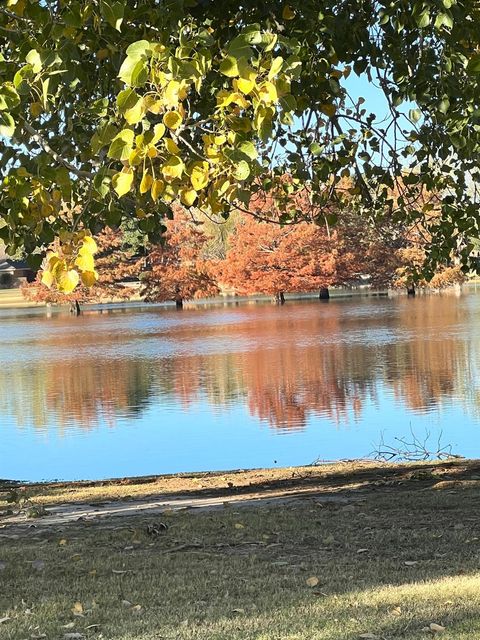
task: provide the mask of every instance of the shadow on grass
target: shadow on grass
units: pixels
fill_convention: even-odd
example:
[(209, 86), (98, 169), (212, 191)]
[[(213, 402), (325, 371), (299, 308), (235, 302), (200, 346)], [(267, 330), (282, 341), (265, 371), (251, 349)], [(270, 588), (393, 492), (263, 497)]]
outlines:
[[(278, 508), (248, 509), (237, 512), (232, 507), (213, 514), (178, 513), (167, 516), (168, 530), (160, 535), (150, 535), (151, 518), (143, 517), (121, 521), (109, 529), (83, 523), (44, 532), (33, 530), (23, 539), (1, 538), (0, 554), (1, 572), (0, 613), (12, 618), (2, 626), (2, 639), (11, 640), (46, 634), (47, 638), (63, 637), (65, 628), (93, 637), (101, 631), (105, 638), (123, 639), (241, 640), (354, 640), (367, 633), (386, 638), (420, 639), (430, 637), (422, 628), (434, 623), (446, 627), (443, 638), (462, 639), (480, 637), (480, 578), (477, 558), (480, 551), (480, 494), (470, 488), (452, 491), (374, 492), (367, 495), (362, 503), (346, 505), (310, 502)], [(72, 615), (76, 602), (81, 604), (81, 615)], [(310, 577), (318, 577), (318, 584), (307, 585)], [(40, 570), (35, 569), (37, 559), (45, 563)]]

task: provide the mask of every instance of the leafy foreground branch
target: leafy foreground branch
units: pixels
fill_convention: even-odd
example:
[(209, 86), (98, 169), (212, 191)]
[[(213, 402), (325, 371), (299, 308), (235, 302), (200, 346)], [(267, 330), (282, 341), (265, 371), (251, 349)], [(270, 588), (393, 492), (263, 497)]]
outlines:
[[(64, 528), (3, 530), (0, 555), (0, 623), (3, 640), (37, 637), (137, 639), (294, 640), (416, 639), (436, 637), (465, 640), (480, 634), (480, 578), (477, 559), (479, 532), (477, 480), (439, 483), (439, 489), (429, 489), (412, 474), (410, 481), (371, 492), (342, 494), (344, 502), (328, 502), (319, 495), (308, 500), (274, 508), (224, 508), (220, 511), (165, 513), (162, 519), (168, 526), (166, 530), (146, 516), (111, 522), (79, 523)], [(371, 475), (382, 485), (382, 471)]]

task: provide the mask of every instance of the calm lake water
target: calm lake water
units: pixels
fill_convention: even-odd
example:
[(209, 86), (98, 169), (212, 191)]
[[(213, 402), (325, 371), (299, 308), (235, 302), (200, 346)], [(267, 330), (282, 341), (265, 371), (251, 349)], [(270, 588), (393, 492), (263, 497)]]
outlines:
[(360, 298), (287, 303), (283, 308), (264, 304), (186, 309), (180, 312), (165, 308), (121, 309), (86, 312), (79, 319), (64, 315), (0, 310), (0, 477), (25, 480), (56, 479), (85, 479), (191, 471), (308, 464), (318, 458), (328, 460), (368, 456), (382, 440), (393, 445), (395, 437), (409, 436), (411, 429), (422, 441), (430, 433), (429, 445), (434, 449), (439, 438), (457, 454), (480, 458), (480, 295), (473, 287), (459, 295), (382, 298)]

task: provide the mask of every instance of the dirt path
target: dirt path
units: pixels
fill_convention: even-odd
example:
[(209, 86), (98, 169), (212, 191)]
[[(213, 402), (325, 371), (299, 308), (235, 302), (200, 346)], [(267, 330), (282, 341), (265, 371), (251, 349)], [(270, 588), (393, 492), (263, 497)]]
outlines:
[(246, 493), (229, 496), (187, 497), (183, 495), (161, 495), (148, 499), (139, 499), (119, 500), (96, 503), (83, 503), (79, 504), (69, 503), (50, 506), (44, 508), (44, 514), (33, 518), (28, 516), (28, 509), (9, 515), (0, 518), (0, 528), (4, 530), (12, 527), (23, 529), (47, 527), (82, 522), (91, 522), (114, 518), (122, 518), (143, 515), (151, 517), (160, 516), (166, 512), (179, 511), (187, 509), (193, 509), (201, 511), (227, 508), (232, 507), (264, 506), (301, 500), (308, 498), (315, 498), (323, 502), (331, 502), (345, 504), (361, 499), (361, 495), (353, 496), (339, 495), (320, 492), (315, 489), (303, 489), (301, 490), (265, 492), (256, 494)]

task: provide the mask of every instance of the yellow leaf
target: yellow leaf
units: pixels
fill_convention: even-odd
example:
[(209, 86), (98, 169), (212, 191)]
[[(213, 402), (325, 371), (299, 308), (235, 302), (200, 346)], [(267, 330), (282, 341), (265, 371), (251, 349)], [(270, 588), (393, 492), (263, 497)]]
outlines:
[(84, 250), (90, 252), (88, 253), (95, 254), (98, 250), (98, 246), (92, 236), (86, 235), (83, 239), (83, 243), (82, 247), (81, 252)]
[(81, 271), (94, 271), (94, 259), (92, 254), (86, 252), (82, 254), (77, 257), (75, 261), (75, 265), (78, 266)]
[(182, 121), (182, 117), (178, 111), (174, 110), (166, 113), (163, 118), (163, 124), (170, 129), (175, 130), (181, 125)]
[(252, 91), (255, 86), (255, 81), (242, 78), (237, 79), (239, 80), (234, 80), (234, 88), (244, 94), (247, 95)]
[(43, 285), (47, 286), (50, 289), (52, 286), (54, 281), (54, 277), (52, 273), (49, 271), (43, 271), (42, 277), (41, 281)]
[(154, 126), (154, 133), (153, 137), (151, 141), (151, 144), (155, 145), (163, 136), (166, 130), (166, 128), (164, 124), (163, 123), (159, 123)]
[(128, 160), (129, 165), (132, 166), (137, 166), (142, 163), (142, 158), (141, 153), (138, 149), (134, 149), (130, 154)]
[(115, 191), (119, 197), (121, 197), (130, 191), (132, 186), (133, 182), (134, 175), (132, 170), (126, 170), (128, 171), (121, 172), (114, 175), (112, 179), (112, 184)]
[(153, 146), (154, 147), (149, 147), (147, 154), (148, 157), (153, 159), (153, 158), (157, 157), (158, 153), (158, 150)]
[(323, 113), (329, 117), (333, 117), (335, 115), (336, 111), (336, 107), (334, 104), (330, 103), (320, 104), (320, 109)]
[(243, 524), (241, 523), (237, 523), (233, 526), (235, 526), (235, 529), (243, 529), (245, 528)]
[(183, 204), (187, 206), (192, 206), (196, 200), (198, 196), (197, 192), (193, 189), (181, 189), (179, 193), (180, 195), (180, 199)]
[(83, 615), (84, 610), (83, 607), (82, 603), (77, 601), (73, 606), (71, 610), (73, 614), (79, 616)]
[(209, 164), (205, 161), (197, 162), (192, 166), (190, 179), (193, 187), (196, 191), (199, 191), (207, 186), (209, 182)]
[(144, 209), (140, 208), (137, 208), (135, 213), (137, 218), (142, 219), (146, 217), (146, 213), (145, 213)]
[(164, 177), (167, 182), (172, 182), (175, 178), (180, 178), (184, 170), (185, 166), (181, 158), (174, 155), (169, 158), (167, 162), (163, 164), (161, 170)]
[(140, 98), (133, 107), (129, 109), (125, 112), (124, 117), (128, 124), (134, 125), (141, 121), (145, 114), (145, 108), (143, 98)]
[(169, 108), (176, 106), (178, 102), (179, 98), (180, 83), (175, 80), (170, 80), (165, 90), (164, 96), (165, 106)]
[(318, 577), (314, 576), (310, 576), (306, 581), (307, 586), (312, 587), (312, 588), (318, 585), (319, 584), (319, 580)]
[(81, 274), (81, 280), (83, 284), (87, 287), (90, 287), (94, 285), (98, 278), (98, 276), (97, 272), (93, 270), (94, 271), (83, 271)]
[(214, 143), (219, 146), (223, 145), (226, 141), (226, 136), (222, 134), (218, 135), (215, 135), (214, 138)]
[(165, 184), (163, 180), (157, 179), (153, 182), (151, 189), (151, 196), (154, 201), (157, 201), (158, 197), (162, 194), (165, 188)]
[(145, 172), (143, 175), (140, 185), (139, 189), (141, 194), (148, 192), (151, 188), (153, 182), (153, 178), (151, 174)]
[(68, 544), (67, 539), (60, 539), (59, 541), (59, 545), (62, 546), (66, 546)]
[(176, 143), (170, 138), (165, 138), (164, 141), (165, 146), (168, 152), (172, 155), (179, 155), (180, 153), (180, 149)]
[(285, 5), (282, 12), (282, 18), (285, 20), (292, 20), (296, 17), (296, 13), (293, 8), (289, 5)]
[(75, 270), (63, 270), (59, 275), (57, 279), (58, 287), (59, 291), (67, 294), (71, 293), (75, 289), (78, 284), (79, 280), (79, 273)]
[(266, 104), (270, 104), (276, 102), (278, 99), (278, 94), (275, 86), (271, 81), (266, 81), (258, 88), (259, 96), (260, 100)]
[(271, 67), (268, 74), (268, 80), (272, 80), (280, 71), (283, 65), (283, 57), (279, 56), (274, 59), (273, 59)]

